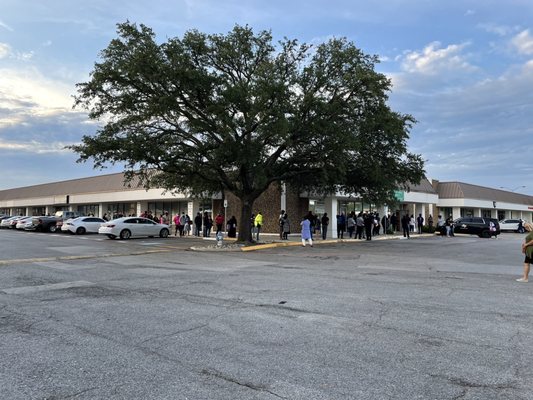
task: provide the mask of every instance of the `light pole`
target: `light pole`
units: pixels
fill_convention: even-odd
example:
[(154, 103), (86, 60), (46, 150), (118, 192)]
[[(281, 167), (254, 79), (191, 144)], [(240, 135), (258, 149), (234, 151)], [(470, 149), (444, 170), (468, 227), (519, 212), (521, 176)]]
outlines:
[(513, 189), (506, 187), (500, 186), (501, 189), (506, 189), (512, 192), (514, 192), (518, 189), (522, 188), (526, 188), (526, 186), (525, 185), (522, 185), (518, 186)]

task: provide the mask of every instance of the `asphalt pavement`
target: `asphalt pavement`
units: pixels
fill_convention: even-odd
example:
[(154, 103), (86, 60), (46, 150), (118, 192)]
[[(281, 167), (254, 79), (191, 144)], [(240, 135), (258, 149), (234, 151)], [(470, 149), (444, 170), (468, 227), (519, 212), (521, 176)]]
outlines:
[[(126, 241), (100, 240), (98, 235), (78, 237), (0, 231), (2, 258), (0, 270), (0, 399), (23, 399), (303, 399), (533, 399), (533, 283), (521, 284), (515, 281), (522, 271), (521, 234), (505, 234), (494, 240), (469, 236), (446, 238), (432, 236), (329, 243), (318, 243), (313, 247), (278, 245), (249, 252), (216, 250), (213, 243), (199, 239), (138, 239)], [(203, 247), (205, 251), (191, 251), (190, 247)]]

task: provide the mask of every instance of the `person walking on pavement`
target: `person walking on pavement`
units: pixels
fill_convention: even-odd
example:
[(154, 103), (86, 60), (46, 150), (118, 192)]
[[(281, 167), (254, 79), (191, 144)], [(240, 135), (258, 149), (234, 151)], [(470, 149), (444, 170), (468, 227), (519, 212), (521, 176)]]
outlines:
[(409, 226), (410, 218), (408, 214), (406, 214), (401, 218), (401, 222), (403, 234), (404, 239), (405, 238), (410, 238), (409, 230)]
[(313, 244), (310, 230), (311, 228), (311, 223), (308, 218), (308, 216), (305, 216), (302, 221), (300, 225), (301, 225), (301, 233), (302, 243), (303, 247), (306, 247), (306, 240), (308, 240), (311, 247), (313, 247)]
[(528, 222), (523, 224), (525, 231), (529, 232), (524, 241), (522, 245), (522, 252), (525, 255), (523, 276), (515, 281), (520, 282), (528, 283), (528, 277), (530, 270), (531, 263), (533, 262), (533, 224)]

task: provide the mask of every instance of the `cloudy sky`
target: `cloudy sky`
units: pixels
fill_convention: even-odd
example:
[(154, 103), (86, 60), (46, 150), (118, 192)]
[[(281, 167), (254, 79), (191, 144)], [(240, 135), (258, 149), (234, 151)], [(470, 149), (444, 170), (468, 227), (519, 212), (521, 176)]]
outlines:
[(91, 164), (76, 164), (76, 155), (63, 149), (66, 145), (79, 142), (81, 135), (95, 132), (95, 126), (82, 111), (72, 108), (76, 83), (87, 81), (98, 54), (116, 35), (116, 24), (127, 20), (152, 27), (160, 42), (194, 28), (207, 33), (227, 33), (236, 24), (248, 24), (256, 30), (270, 29), (276, 38), (286, 37), (309, 43), (320, 43), (331, 37), (347, 37), (366, 53), (378, 55), (382, 62), (376, 68), (390, 77), (394, 85), (389, 99), (393, 109), (413, 115), (418, 121), (411, 133), (409, 149), (424, 156), (428, 177), (446, 181), (460, 181), (533, 195), (533, 0), (453, 0), (443, 1), (421, 0), (293, 0), (204, 0), (90, 0), (0, 0), (0, 189), (18, 187), (121, 171), (120, 165), (103, 171), (93, 170)]

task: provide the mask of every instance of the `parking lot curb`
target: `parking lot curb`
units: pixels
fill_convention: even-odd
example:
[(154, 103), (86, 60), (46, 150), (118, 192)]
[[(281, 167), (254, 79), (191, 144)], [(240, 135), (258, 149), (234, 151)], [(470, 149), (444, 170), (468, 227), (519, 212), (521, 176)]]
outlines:
[[(261, 250), (280, 247), (287, 247), (302, 246), (301, 241), (291, 241), (289, 242), (276, 242), (242, 247), (241, 251), (245, 252), (252, 251)], [(366, 240), (348, 239), (326, 239), (328, 240), (313, 241), (313, 246), (328, 244), (347, 243), (360, 243), (367, 242)], [(374, 237), (371, 241), (390, 240), (394, 240), (405, 239), (401, 236), (397, 235), (379, 235), (381, 236)], [(428, 236), (423, 234), (421, 235), (412, 236), (412, 238), (417, 238), (426, 237)]]

